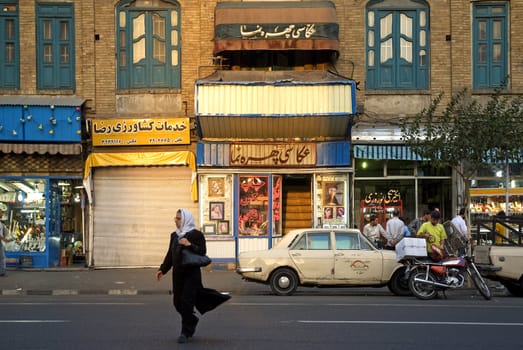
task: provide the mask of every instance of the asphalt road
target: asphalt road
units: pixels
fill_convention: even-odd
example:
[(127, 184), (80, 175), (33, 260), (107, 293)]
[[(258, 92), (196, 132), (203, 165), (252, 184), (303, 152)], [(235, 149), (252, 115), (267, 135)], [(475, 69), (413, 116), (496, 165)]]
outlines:
[(82, 296), (33, 296), (29, 295), (5, 296), (0, 297), (0, 327), (2, 334), (0, 338), (0, 349), (98, 350), (173, 349), (177, 348), (238, 350), (333, 349), (425, 349), (475, 349), (522, 349), (523, 299), (511, 297), (496, 298), (488, 302), (481, 297), (461, 294), (449, 299), (421, 301), (412, 297), (325, 295), (308, 294), (285, 297), (258, 295), (234, 295), (230, 301), (202, 317), (195, 337), (188, 344), (177, 344), (176, 339), (179, 334), (179, 318), (172, 307), (170, 297), (166, 295), (108, 296), (104, 295)]

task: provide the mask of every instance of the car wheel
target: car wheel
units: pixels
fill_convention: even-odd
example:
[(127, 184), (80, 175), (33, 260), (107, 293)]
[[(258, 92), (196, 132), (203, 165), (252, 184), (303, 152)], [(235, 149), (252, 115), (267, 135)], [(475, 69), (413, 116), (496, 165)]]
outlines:
[(511, 295), (518, 297), (523, 297), (523, 284), (514, 282), (515, 283), (509, 282), (502, 283)]
[(405, 274), (406, 267), (402, 267), (395, 271), (387, 285), (390, 291), (394, 294), (400, 296), (408, 296), (412, 294), (409, 287), (409, 280), (408, 275)]
[(298, 286), (298, 278), (295, 272), (288, 268), (280, 268), (275, 271), (271, 274), (270, 281), (270, 286), (273, 293), (277, 295), (283, 296), (292, 295), (296, 290)]

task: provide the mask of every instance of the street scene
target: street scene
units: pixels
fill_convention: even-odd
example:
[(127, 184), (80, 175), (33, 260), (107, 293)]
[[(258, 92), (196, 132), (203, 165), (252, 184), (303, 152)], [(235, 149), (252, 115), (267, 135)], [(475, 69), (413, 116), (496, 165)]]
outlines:
[(523, 349), (523, 74), (521, 52), (523, 45), (523, 0), (291, 0), (0, 0), (0, 350), (139, 349), (347, 349), (466, 349)]

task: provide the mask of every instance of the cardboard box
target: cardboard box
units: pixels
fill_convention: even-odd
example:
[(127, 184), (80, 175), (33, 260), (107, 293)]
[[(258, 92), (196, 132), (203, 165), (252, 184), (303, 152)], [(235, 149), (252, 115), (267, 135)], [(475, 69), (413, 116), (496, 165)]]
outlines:
[(422, 238), (413, 238), (405, 237), (397, 244), (395, 248), (397, 257), (397, 262), (407, 257), (427, 257), (426, 240)]

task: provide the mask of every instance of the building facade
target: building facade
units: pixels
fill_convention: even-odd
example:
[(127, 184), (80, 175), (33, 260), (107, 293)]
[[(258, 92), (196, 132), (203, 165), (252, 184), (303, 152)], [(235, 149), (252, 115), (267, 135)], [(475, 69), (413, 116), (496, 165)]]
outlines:
[[(517, 20), (523, 12), (523, 1), (298, 1), (258, 1), (112, 0), (30, 1), (0, 0), (0, 44), (3, 53), (0, 63), (0, 201), (8, 207), (3, 221), (16, 239), (6, 250), (11, 263), (37, 267), (60, 266), (77, 262), (91, 266), (157, 266), (173, 229), (175, 208), (189, 208), (207, 237), (209, 254), (217, 262), (233, 263), (239, 251), (266, 248), (293, 227), (361, 227), (370, 213), (377, 212), (384, 222), (393, 208), (399, 208), (407, 221), (419, 216), (423, 209), (439, 207), (448, 220), (462, 204), (460, 186), (450, 170), (434, 169), (403, 145), (399, 128), (401, 119), (417, 113), (442, 91), (447, 102), (452, 94), (468, 87), (475, 99), (487, 98), (508, 76), (507, 94), (523, 93), (521, 26)], [(474, 186), (474, 210), (485, 214), (487, 203), (493, 214), (508, 197), (515, 214), (521, 210), (522, 167), (511, 164), (508, 189), (501, 191), (496, 171), (479, 174)]]

